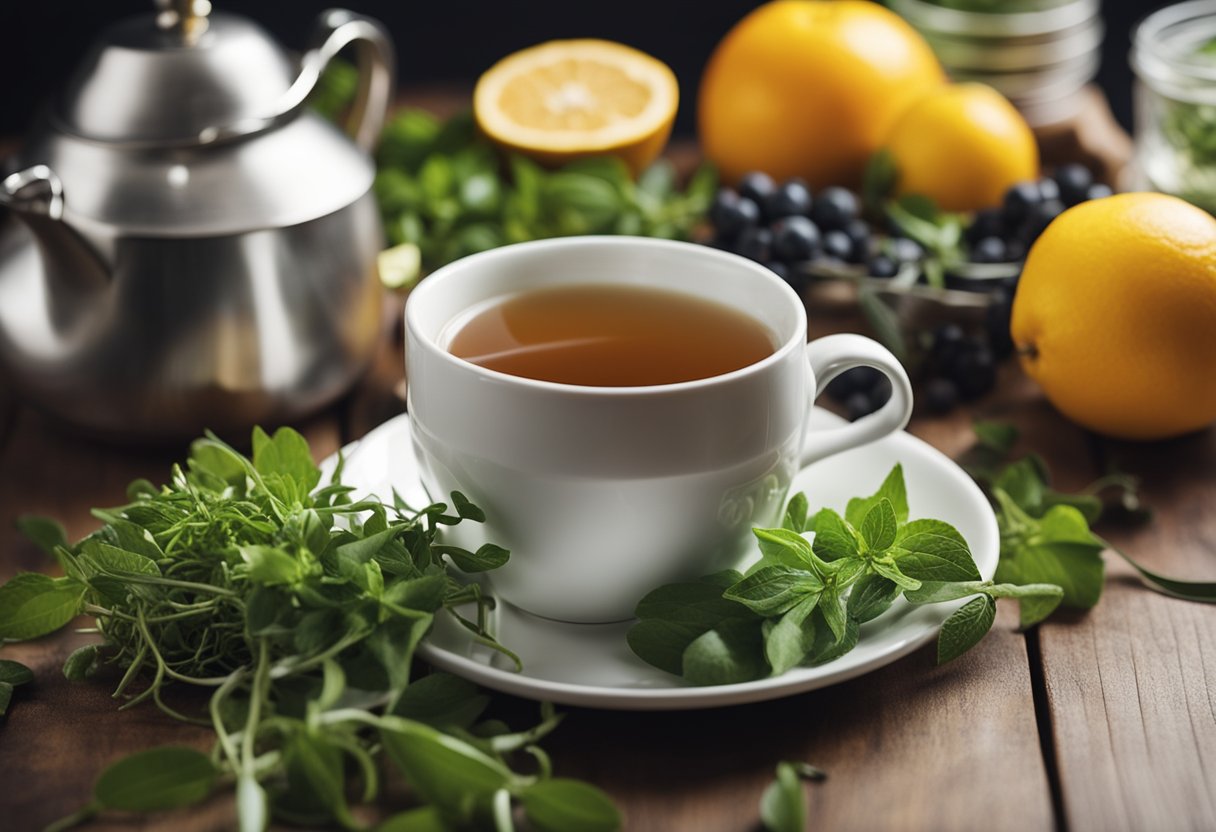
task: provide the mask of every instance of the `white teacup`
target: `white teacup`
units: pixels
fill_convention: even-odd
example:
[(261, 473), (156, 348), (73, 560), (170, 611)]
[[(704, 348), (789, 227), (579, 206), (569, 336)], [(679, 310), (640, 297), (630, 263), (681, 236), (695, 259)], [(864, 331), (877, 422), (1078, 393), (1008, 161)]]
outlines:
[[(912, 393), (904, 369), (884, 347), (860, 335), (832, 335), (807, 344), (806, 317), (801, 299), (770, 270), (738, 256), (691, 244), (630, 237), (582, 237), (522, 243), (467, 257), (434, 272), (413, 291), (406, 306), (408, 410), (424, 485), (437, 501), (458, 489), (484, 509), (488, 519), (485, 529), (466, 523), (451, 530), (453, 543), (474, 547), (482, 539), (510, 548), (510, 561), (490, 578), (497, 597), (532, 613), (562, 621), (596, 623), (629, 619), (637, 601), (656, 586), (734, 566), (754, 544), (751, 527), (776, 524), (792, 477), (802, 467), (831, 454), (868, 443), (905, 426), (911, 413)], [(533, 380), (496, 372), (456, 357), (446, 350), (463, 312), (490, 300), (536, 288), (587, 283), (649, 286), (690, 293), (747, 312), (770, 329), (778, 348), (763, 360), (733, 372), (695, 381), (644, 387), (590, 387)], [(878, 412), (836, 429), (805, 432), (816, 391), (844, 370), (863, 365), (878, 368), (892, 381), (893, 396)]]

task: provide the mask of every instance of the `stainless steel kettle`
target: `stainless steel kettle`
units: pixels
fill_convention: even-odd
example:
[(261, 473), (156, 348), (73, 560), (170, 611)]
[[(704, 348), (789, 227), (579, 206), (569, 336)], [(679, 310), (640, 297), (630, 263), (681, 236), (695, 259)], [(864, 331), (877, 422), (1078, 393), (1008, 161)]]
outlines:
[[(104, 31), (63, 93), (50, 103), (18, 153), (0, 171), (0, 365), (24, 398), (61, 419), (100, 434), (144, 440), (179, 438), (209, 428), (222, 431), (291, 420), (327, 404), (349, 388), (373, 355), (381, 328), (381, 294), (374, 261), (382, 243), (371, 156), (393, 94), (393, 54), (390, 39), (376, 22), (344, 10), (328, 10), (320, 16), (315, 44), (294, 62), (262, 29), (243, 17), (215, 12), (205, 0), (158, 0), (156, 13), (123, 21)], [(333, 55), (355, 44), (362, 79), (350, 114), (349, 137), (304, 104)]]

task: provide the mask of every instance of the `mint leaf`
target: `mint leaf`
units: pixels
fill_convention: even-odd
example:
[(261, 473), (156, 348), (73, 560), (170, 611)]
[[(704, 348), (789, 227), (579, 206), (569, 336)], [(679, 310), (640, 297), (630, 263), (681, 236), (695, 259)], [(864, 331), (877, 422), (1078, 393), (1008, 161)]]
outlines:
[(57, 547), (67, 547), (68, 543), (63, 526), (56, 521), (46, 517), (31, 515), (22, 515), (17, 518), (16, 523), (18, 530), (46, 554), (54, 556)]
[(857, 534), (850, 524), (836, 512), (830, 509), (823, 509), (814, 516), (815, 537), (812, 550), (816, 556), (826, 561), (830, 561), (858, 556), (860, 548)]
[(693, 641), (707, 631), (708, 627), (682, 621), (655, 618), (640, 621), (632, 626), (626, 634), (626, 640), (632, 652), (648, 664), (677, 676), (683, 676), (684, 652)]
[(806, 809), (803, 785), (797, 769), (792, 763), (780, 762), (776, 769), (776, 779), (765, 789), (760, 802), (761, 821), (768, 832), (805, 832), (806, 824)]
[(828, 625), (821, 611), (817, 609), (812, 617), (815, 636), (814, 643), (804, 662), (813, 666), (821, 665), (834, 660), (846, 654), (856, 647), (859, 637), (859, 623), (852, 616), (846, 619), (843, 636), (838, 638)]
[(867, 511), (859, 529), (869, 552), (874, 553), (884, 552), (894, 544), (897, 532), (897, 519), (895, 510), (890, 500), (884, 497)]
[(871, 561), (870, 566), (875, 572), (898, 586), (902, 590), (909, 591), (918, 589), (922, 582), (903, 573), (895, 561), (883, 558)]
[(758, 540), (762, 556), (771, 561), (795, 568), (807, 568), (812, 562), (811, 556), (812, 548), (811, 544), (799, 534), (784, 528), (772, 529), (754, 528), (753, 533)]
[(894, 546), (890, 552), (903, 575), (922, 581), (956, 581), (977, 580), (981, 577), (965, 540), (954, 527), (940, 520), (922, 519), (910, 522), (900, 529)]
[(818, 601), (818, 595), (804, 599), (793, 608), (780, 617), (768, 630), (764, 639), (765, 656), (770, 667), (771, 675), (778, 676), (799, 664), (814, 645), (815, 630), (811, 616)]
[(851, 525), (855, 527), (859, 526), (868, 512), (884, 498), (891, 503), (898, 522), (902, 524), (907, 522), (909, 514), (905, 481), (901, 464), (896, 464), (875, 493), (868, 498), (854, 498), (848, 501), (844, 518)]
[(763, 643), (759, 621), (736, 621), (726, 622), (698, 636), (686, 649), (683, 656), (683, 675), (690, 682), (697, 685), (717, 685), (747, 682), (764, 676), (767, 670), (763, 656)]
[(51, 633), (67, 624), (80, 612), (86, 586), (71, 578), (53, 578), (39, 573), (19, 573), (0, 588), (0, 639), (27, 640)]
[(918, 589), (906, 591), (905, 598), (911, 603), (917, 605), (946, 602), (982, 593), (990, 582), (976, 581), (924, 581)]
[(737, 602), (762, 615), (779, 615), (794, 607), (805, 596), (811, 594), (817, 595), (823, 588), (823, 581), (814, 573), (801, 569), (794, 569), (783, 566), (768, 566), (750, 574), (742, 580), (729, 588), (722, 594), (723, 598)]
[(33, 681), (34, 677), (33, 672), (26, 666), (16, 661), (0, 659), (0, 683), (8, 684), (15, 687)]
[(790, 499), (787, 505), (783, 519), (782, 527), (789, 531), (799, 534), (808, 530), (807, 525), (809, 506), (805, 493), (799, 492)]
[(978, 440), (981, 445), (1001, 454), (1007, 454), (1016, 443), (1019, 436), (1019, 431), (1014, 425), (992, 421), (976, 420), (972, 426)]
[(870, 621), (887, 610), (902, 591), (900, 587), (888, 579), (876, 574), (868, 574), (859, 579), (852, 589), (848, 599), (847, 610), (849, 617), (863, 623)]
[(957, 610), (945, 621), (939, 634), (937, 657), (938, 664), (943, 664), (956, 658), (975, 646), (989, 631), (995, 619), (996, 603), (992, 598), (985, 595), (974, 599)]
[(610, 799), (600, 789), (580, 781), (562, 778), (555, 778), (539, 781), (525, 788), (520, 795), (530, 826), (541, 832), (566, 832), (573, 829), (582, 832), (613, 832), (621, 827), (622, 821), (620, 813)]
[(121, 759), (102, 772), (94, 786), (94, 796), (98, 804), (109, 809), (138, 812), (159, 811), (193, 805), (206, 798), (213, 788), (218, 772), (208, 756), (191, 748), (179, 747), (152, 748)]
[(838, 592), (825, 592), (820, 598), (818, 610), (837, 642), (841, 641), (844, 637), (846, 632), (848, 619), (844, 600)]

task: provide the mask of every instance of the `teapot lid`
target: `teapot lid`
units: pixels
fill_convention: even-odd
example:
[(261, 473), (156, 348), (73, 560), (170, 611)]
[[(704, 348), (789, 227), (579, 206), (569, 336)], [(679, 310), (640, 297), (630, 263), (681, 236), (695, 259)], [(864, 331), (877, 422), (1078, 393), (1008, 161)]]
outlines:
[(63, 129), (78, 136), (100, 142), (161, 147), (203, 144), (264, 129), (283, 111), (298, 70), (281, 47), (260, 26), (241, 16), (212, 12), (209, 0), (157, 0), (158, 13), (133, 17), (106, 28), (90, 50), (57, 103), (53, 116)]

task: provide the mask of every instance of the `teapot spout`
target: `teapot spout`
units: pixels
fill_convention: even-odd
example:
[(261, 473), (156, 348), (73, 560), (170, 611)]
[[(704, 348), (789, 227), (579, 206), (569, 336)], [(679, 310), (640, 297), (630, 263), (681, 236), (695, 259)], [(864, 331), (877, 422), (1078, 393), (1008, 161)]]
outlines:
[(47, 279), (63, 286), (61, 291), (74, 290), (78, 293), (92, 292), (110, 285), (110, 269), (91, 245), (63, 219), (64, 198), (62, 182), (48, 166), (39, 164), (11, 174), (0, 182), (0, 207), (6, 208), (29, 228), (37, 243)]

